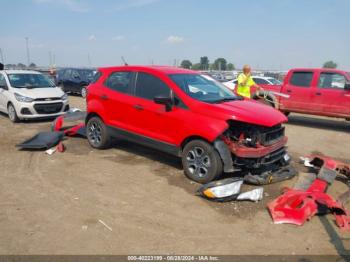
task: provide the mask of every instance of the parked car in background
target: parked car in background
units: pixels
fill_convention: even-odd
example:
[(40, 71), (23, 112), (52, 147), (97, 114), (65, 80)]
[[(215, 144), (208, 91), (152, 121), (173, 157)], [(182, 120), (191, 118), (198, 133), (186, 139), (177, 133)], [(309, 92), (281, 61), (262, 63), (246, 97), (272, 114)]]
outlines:
[(67, 95), (50, 80), (49, 78), (38, 72), (22, 70), (0, 70), (0, 111), (7, 114), (12, 122), (17, 122), (22, 119), (44, 118), (55, 117), (64, 113), (69, 110), (69, 104)]
[(87, 93), (87, 87), (93, 79), (96, 71), (92, 69), (67, 68), (63, 69), (58, 69), (57, 72), (56, 78), (57, 84), (64, 92), (68, 93), (72, 93), (79, 94), (83, 97), (85, 98)]
[[(257, 84), (263, 87), (266, 85), (280, 85), (283, 83), (277, 79), (272, 77), (256, 76), (252, 76), (252, 78), (256, 84)], [(234, 91), (237, 84), (237, 79), (236, 79), (222, 83), (230, 89)]]
[[(267, 98), (271, 101), (270, 105), (278, 109), (287, 115), (292, 112), (315, 115), (343, 118), (350, 120), (350, 72), (333, 69), (320, 68), (316, 69), (305, 68), (291, 69), (286, 76), (282, 85), (267, 85), (263, 88), (268, 91), (273, 91), (289, 95), (289, 98), (277, 96), (274, 96), (271, 92)], [(253, 99), (257, 98), (255, 94), (256, 90), (252, 87), (251, 92)]]
[(289, 160), (285, 146), (287, 141), (282, 124), (287, 121), (286, 117), (279, 111), (251, 100), (246, 100), (236, 95), (220, 83), (208, 76), (203, 76), (199, 72), (177, 68), (149, 66), (123, 66), (123, 67), (98, 68), (99, 72), (93, 83), (90, 84), (87, 99), (87, 113), (86, 124), (88, 141), (92, 147), (99, 149), (108, 148), (112, 137), (129, 140), (182, 158), (183, 165), (185, 174), (192, 180), (202, 183), (211, 181), (218, 177), (224, 172), (232, 172), (236, 170), (259, 175), (265, 172), (280, 170)]

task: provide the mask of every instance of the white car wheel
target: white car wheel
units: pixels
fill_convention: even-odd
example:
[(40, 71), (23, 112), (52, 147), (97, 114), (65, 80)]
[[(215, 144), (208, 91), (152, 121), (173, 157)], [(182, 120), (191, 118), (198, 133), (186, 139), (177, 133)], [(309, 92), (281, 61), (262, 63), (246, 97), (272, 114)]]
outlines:
[(19, 119), (17, 115), (16, 111), (13, 105), (13, 104), (10, 103), (8, 106), (8, 115), (10, 120), (15, 123), (19, 121)]

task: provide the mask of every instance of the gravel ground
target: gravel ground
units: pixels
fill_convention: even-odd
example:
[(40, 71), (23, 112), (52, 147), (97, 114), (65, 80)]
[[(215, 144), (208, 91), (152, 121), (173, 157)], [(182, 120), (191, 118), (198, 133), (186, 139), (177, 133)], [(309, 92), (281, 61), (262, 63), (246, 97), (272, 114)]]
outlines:
[[(51, 121), (12, 124), (5, 115), (0, 115), (0, 137), (1, 141), (0, 174), (0, 254), (280, 254), (287, 255), (350, 254), (349, 233), (341, 232), (334, 224), (332, 215), (314, 218), (301, 227), (290, 225), (273, 225), (266, 209), (266, 203), (278, 196), (282, 187), (293, 185), (296, 179), (266, 186), (264, 200), (258, 203), (217, 203), (209, 202), (194, 195), (198, 186), (184, 177), (180, 160), (156, 151), (125, 142), (118, 142), (111, 149), (100, 151), (92, 149), (83, 138), (70, 138), (64, 142), (67, 148), (65, 154), (56, 153), (50, 156), (42, 152), (29, 152), (19, 151), (13, 146), (40, 131), (49, 130)], [(289, 139), (289, 151), (296, 161), (301, 155), (319, 152), (350, 163), (350, 123), (344, 120), (297, 115), (292, 114), (286, 128)], [(329, 189), (330, 195), (337, 196), (348, 188), (340, 182), (336, 182)], [(70, 96), (71, 105), (85, 109), (84, 100), (78, 97)], [(295, 163), (300, 172), (305, 172), (304, 168)]]

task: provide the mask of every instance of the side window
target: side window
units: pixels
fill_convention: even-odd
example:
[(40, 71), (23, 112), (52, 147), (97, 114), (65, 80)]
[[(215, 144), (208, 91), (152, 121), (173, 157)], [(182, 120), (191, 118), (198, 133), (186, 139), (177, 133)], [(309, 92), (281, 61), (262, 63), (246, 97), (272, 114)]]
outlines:
[(131, 89), (132, 75), (134, 73), (130, 72), (114, 72), (107, 78), (104, 85), (111, 89), (120, 92), (130, 94), (132, 93)]
[(71, 71), (72, 70), (68, 69), (64, 71), (63, 74), (63, 78), (66, 79), (70, 79), (71, 75)]
[(344, 89), (346, 81), (345, 77), (343, 75), (336, 73), (331, 73), (325, 72), (320, 74), (319, 82), (318, 83), (318, 87), (323, 88), (331, 88)]
[(146, 99), (153, 100), (154, 97), (159, 96), (170, 96), (170, 90), (168, 86), (162, 81), (156, 77), (152, 75), (145, 73), (138, 73), (136, 87), (136, 91), (135, 95)]
[(96, 83), (101, 76), (102, 75), (101, 72), (96, 72), (94, 75), (92, 80), (91, 83)]
[(79, 72), (76, 70), (72, 70), (72, 78), (75, 79), (80, 79), (81, 78)]
[(5, 78), (3, 74), (0, 74), (0, 86), (3, 87), (7, 87), (6, 79)]
[(174, 94), (174, 102), (175, 106), (185, 109), (189, 109), (188, 108), (176, 94)]
[(313, 72), (293, 72), (293, 74), (290, 80), (290, 84), (297, 86), (304, 87), (309, 87), (311, 86), (311, 82), (313, 77)]
[(260, 84), (268, 84), (270, 83), (265, 80), (266, 79), (259, 78), (253, 78), (254, 82), (259, 85)]

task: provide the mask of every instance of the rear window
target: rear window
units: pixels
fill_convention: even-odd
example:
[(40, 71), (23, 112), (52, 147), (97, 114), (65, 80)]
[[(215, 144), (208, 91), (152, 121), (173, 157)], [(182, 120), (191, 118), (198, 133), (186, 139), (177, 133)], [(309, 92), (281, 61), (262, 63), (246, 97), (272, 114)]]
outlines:
[(293, 72), (293, 74), (290, 80), (290, 84), (297, 86), (304, 87), (309, 87), (311, 86), (311, 82), (313, 77), (313, 72)]
[(94, 75), (93, 79), (92, 79), (91, 83), (96, 83), (101, 76), (103, 74), (101, 72), (97, 71)]
[(132, 79), (132, 72), (114, 72), (107, 78), (104, 85), (113, 90), (123, 93), (131, 94), (132, 92), (131, 87), (132, 87), (131, 83)]

